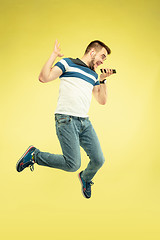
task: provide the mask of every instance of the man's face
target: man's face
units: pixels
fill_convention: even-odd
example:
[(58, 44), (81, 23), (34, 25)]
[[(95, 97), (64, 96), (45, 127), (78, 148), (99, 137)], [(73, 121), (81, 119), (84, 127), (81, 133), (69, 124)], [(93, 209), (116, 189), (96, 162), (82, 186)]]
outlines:
[(103, 63), (106, 59), (107, 55), (107, 52), (105, 48), (102, 48), (101, 50), (97, 52), (94, 50), (91, 51), (91, 55), (89, 56), (91, 56), (91, 60), (89, 64), (89, 68), (90, 68), (95, 71), (98, 66), (102, 64), (103, 64)]

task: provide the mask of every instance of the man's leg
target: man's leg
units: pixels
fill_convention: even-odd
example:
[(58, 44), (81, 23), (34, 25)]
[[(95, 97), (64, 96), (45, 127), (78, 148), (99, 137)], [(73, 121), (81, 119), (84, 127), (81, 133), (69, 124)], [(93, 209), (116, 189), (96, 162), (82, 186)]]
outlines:
[(55, 115), (56, 127), (56, 132), (62, 149), (63, 155), (57, 154), (53, 154), (45, 152), (42, 152), (36, 148), (34, 158), (35, 158), (35, 162), (39, 165), (47, 166), (49, 167), (56, 168), (71, 172), (77, 171), (80, 168), (81, 162), (80, 148), (79, 139), (78, 133), (77, 133), (75, 128), (74, 127), (73, 120), (70, 116), (62, 114), (57, 114)]
[(80, 144), (81, 146), (85, 151), (89, 157), (90, 159), (90, 161), (86, 169), (83, 171), (81, 176), (82, 176), (84, 180), (88, 182), (91, 181), (91, 180), (97, 172), (102, 166), (105, 160), (104, 157), (100, 144), (98, 137), (89, 119), (84, 121), (84, 127), (85, 125), (84, 129), (80, 135)]

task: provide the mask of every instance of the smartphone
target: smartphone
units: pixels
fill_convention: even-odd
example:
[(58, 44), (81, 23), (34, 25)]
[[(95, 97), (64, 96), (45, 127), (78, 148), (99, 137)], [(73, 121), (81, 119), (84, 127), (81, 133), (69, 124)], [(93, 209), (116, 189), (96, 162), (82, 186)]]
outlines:
[[(116, 69), (112, 69), (114, 74), (115, 72), (116, 74)], [(104, 69), (105, 74), (106, 72), (106, 70)], [(101, 71), (102, 73), (102, 69), (100, 69)]]

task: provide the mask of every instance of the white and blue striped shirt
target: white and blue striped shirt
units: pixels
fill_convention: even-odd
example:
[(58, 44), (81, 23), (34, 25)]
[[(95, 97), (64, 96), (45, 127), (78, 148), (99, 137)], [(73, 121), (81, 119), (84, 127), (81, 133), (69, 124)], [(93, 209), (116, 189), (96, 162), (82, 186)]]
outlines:
[(77, 58), (78, 59), (67, 58), (63, 58), (58, 62), (54, 65), (59, 67), (62, 71), (63, 72), (61, 76), (59, 77), (61, 81), (60, 84), (59, 92), (59, 96), (57, 106), (55, 113), (65, 114), (74, 116), (83, 117), (88, 117), (87, 113), (88, 113), (91, 101), (93, 87), (100, 84), (98, 78), (98, 74), (94, 71), (89, 68), (84, 62)]

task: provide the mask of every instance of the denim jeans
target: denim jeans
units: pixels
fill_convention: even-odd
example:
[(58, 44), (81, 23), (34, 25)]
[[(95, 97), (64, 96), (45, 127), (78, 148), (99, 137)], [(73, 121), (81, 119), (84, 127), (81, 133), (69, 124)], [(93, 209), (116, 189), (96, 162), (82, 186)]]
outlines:
[(105, 161), (99, 141), (96, 133), (93, 127), (91, 122), (88, 117), (86, 118), (72, 116), (64, 114), (55, 114), (56, 133), (58, 137), (62, 149), (63, 155), (57, 154), (53, 154), (45, 152), (42, 152), (38, 149), (35, 150), (35, 162), (39, 165), (47, 166), (50, 167), (64, 170), (70, 172), (74, 172), (79, 169), (81, 165), (81, 161), (80, 146), (83, 148), (89, 157), (90, 161), (86, 169), (83, 171), (82, 176), (85, 181), (90, 181), (101, 167)]

